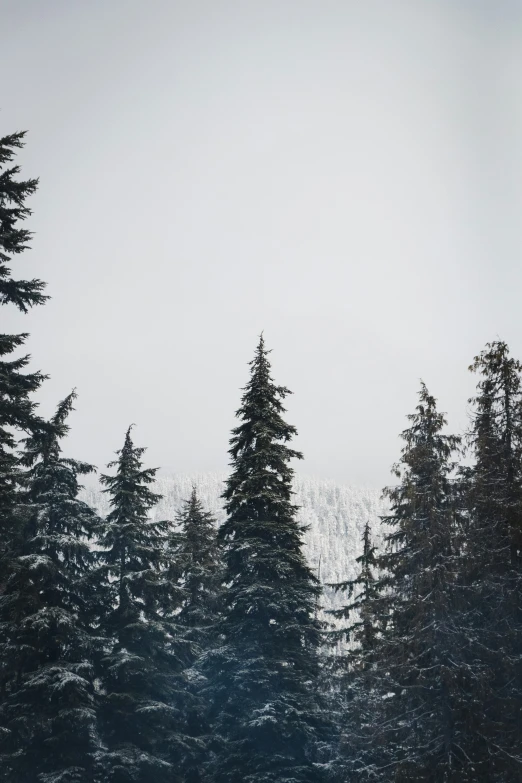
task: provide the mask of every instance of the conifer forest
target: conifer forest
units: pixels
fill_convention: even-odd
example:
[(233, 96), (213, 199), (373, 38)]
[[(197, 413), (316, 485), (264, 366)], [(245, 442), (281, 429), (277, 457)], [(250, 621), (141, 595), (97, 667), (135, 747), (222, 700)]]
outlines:
[[(285, 398), (292, 392), (274, 379), (263, 335), (259, 336), (239, 403), (228, 448), (230, 472), (222, 488), (224, 519), (216, 521), (193, 486), (176, 518), (161, 520), (150, 514), (161, 498), (138, 431), (130, 422), (98, 478), (111, 510), (103, 516), (81, 498), (82, 481), (96, 468), (62, 451), (77, 393), (71, 389), (48, 420), (41, 417), (34, 397), (47, 376), (29, 370), (30, 335), (0, 334), (0, 780), (4, 783), (514, 783), (522, 780), (522, 367), (500, 338), (478, 348), (469, 368), (476, 380), (476, 392), (469, 404), (469, 426), (465, 437), (451, 435), (431, 389), (421, 383), (417, 407), (408, 417), (389, 487), (385, 489), (384, 544), (378, 546), (369, 523), (364, 530), (355, 578), (324, 586), (302, 550), (304, 531), (293, 496), (293, 464), (304, 456), (292, 447), (296, 428), (285, 419)], [(25, 313), (30, 326), (33, 307), (52, 307), (41, 279), (23, 279), (22, 262), (30, 249), (30, 200), (39, 180), (24, 178), (15, 156), (26, 142), (23, 131), (0, 138), (0, 304)], [(327, 586), (337, 594), (336, 608), (325, 610), (322, 595)]]

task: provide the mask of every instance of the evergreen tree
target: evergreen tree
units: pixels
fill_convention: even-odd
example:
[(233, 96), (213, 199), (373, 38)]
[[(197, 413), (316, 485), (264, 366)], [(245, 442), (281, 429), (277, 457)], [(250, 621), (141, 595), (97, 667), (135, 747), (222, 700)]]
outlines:
[(520, 363), (509, 356), (509, 349), (504, 342), (498, 341), (487, 345), (485, 350), (475, 358), (469, 370), (482, 376), (478, 386), (478, 395), (470, 401), (475, 406), (471, 431), (468, 436), (475, 458), (472, 474), (471, 500), (474, 532), (481, 535), (483, 542), (478, 551), (485, 555), (488, 569), (504, 572), (509, 559), (516, 566), (521, 555), (522, 527), (521, 494), (522, 454), (522, 417), (521, 408)]
[(336, 610), (328, 610), (330, 614), (338, 620), (351, 621), (349, 625), (329, 634), (334, 641), (345, 639), (353, 644), (353, 656), (358, 662), (353, 665), (368, 667), (376, 647), (379, 632), (378, 609), (381, 597), (381, 587), (376, 575), (378, 567), (376, 555), (376, 548), (372, 545), (370, 526), (368, 521), (364, 529), (362, 538), (363, 548), (362, 554), (354, 561), (360, 565), (360, 570), (355, 579), (341, 582), (330, 585), (337, 592), (341, 591), (346, 593), (350, 603)]
[(477, 780), (467, 755), (466, 718), (464, 707), (466, 667), (459, 657), (464, 640), (456, 622), (455, 585), (459, 560), (457, 545), (457, 522), (451, 476), (454, 467), (451, 458), (459, 443), (458, 437), (442, 434), (446, 418), (436, 410), (436, 402), (422, 383), (417, 412), (409, 416), (411, 426), (401, 434), (405, 443), (400, 464), (394, 469), (401, 484), (386, 491), (391, 503), (391, 513), (383, 520), (393, 528), (386, 540), (387, 552), (379, 561), (388, 573), (389, 623), (379, 645), (381, 688), (383, 712), (377, 719), (377, 736), (385, 751), (385, 760), (379, 774), (383, 780), (441, 783)]
[(470, 720), (470, 728), (476, 738), (474, 749), (476, 780), (493, 781), (515, 780), (522, 776), (522, 733), (520, 729), (522, 710), (522, 563), (521, 555), (522, 529), (522, 399), (519, 362), (510, 357), (506, 342), (491, 342), (475, 359), (469, 370), (480, 375), (476, 397), (470, 401), (474, 406), (469, 440), (475, 461), (473, 466), (464, 473), (467, 481), (468, 520), (466, 534), (463, 593), (466, 612), (467, 658), (474, 680), (474, 701), (477, 706)]
[(223, 577), (220, 546), (217, 539), (217, 525), (213, 516), (205, 511), (194, 486), (190, 497), (177, 517), (179, 532), (173, 560), (179, 582), (184, 591), (178, 615), (178, 624), (186, 629), (186, 636), (194, 641), (198, 648), (208, 648), (214, 630), (219, 608), (222, 581)]
[[(35, 414), (36, 403), (30, 397), (40, 386), (44, 377), (40, 372), (24, 373), (30, 356), (12, 358), (12, 354), (24, 344), (28, 334), (9, 335), (0, 333), (0, 562), (4, 575), (9, 568), (6, 560), (19, 528), (19, 511), (17, 507), (17, 491), (20, 467), (16, 453), (17, 433), (29, 433), (44, 423)], [(31, 234), (19, 224), (31, 214), (26, 204), (27, 199), (35, 192), (38, 183), (37, 179), (19, 180), (20, 166), (9, 166), (17, 150), (23, 147), (25, 133), (21, 132), (0, 138), (0, 305), (12, 304), (25, 314), (32, 306), (41, 304), (48, 298), (43, 295), (44, 284), (39, 280), (12, 279), (10, 266), (15, 257), (27, 249)]]
[(208, 720), (208, 707), (203, 696), (205, 682), (199, 663), (218, 642), (217, 632), (223, 576), (220, 547), (217, 540), (217, 525), (213, 516), (205, 511), (194, 487), (190, 496), (177, 516), (178, 530), (175, 536), (172, 564), (177, 582), (183, 591), (176, 619), (181, 632), (188, 643), (190, 652), (191, 688), (195, 696), (187, 717), (187, 729), (191, 736), (197, 739), (193, 761), (186, 773), (186, 783), (199, 783), (204, 777), (205, 758), (208, 754), (208, 742), (211, 729)]
[(251, 365), (251, 374), (237, 415), (241, 422), (233, 431), (231, 441), (232, 470), (224, 494), (228, 516), (218, 533), (224, 545), (225, 576), (224, 615), (221, 625), (222, 643), (208, 659), (208, 674), (215, 718), (216, 754), (212, 768), (212, 780), (216, 783), (314, 783), (321, 779), (320, 767), (314, 763), (315, 732), (321, 720), (316, 691), (320, 626), (315, 617), (316, 600), (321, 591), (302, 553), (302, 530), (296, 519), (296, 507), (291, 503), (293, 471), (289, 460), (303, 456), (286, 445), (297, 431), (283, 420), (283, 400), (289, 393), (288, 389), (274, 384), (262, 336)]
[(142, 468), (142, 456), (145, 450), (134, 446), (129, 426), (123, 447), (109, 467), (116, 467), (116, 475), (100, 477), (110, 496), (112, 509), (107, 517), (100, 543), (102, 548), (101, 559), (105, 564), (110, 581), (106, 584), (111, 598), (111, 610), (104, 619), (104, 632), (113, 643), (104, 660), (102, 678), (104, 694), (102, 724), (109, 751), (107, 779), (110, 783), (180, 781), (190, 746), (186, 733), (186, 700), (189, 696), (183, 669), (191, 659), (173, 614), (180, 601), (180, 590), (168, 576), (169, 564), (167, 538), (169, 523), (150, 520), (149, 512), (161, 497), (149, 489), (155, 478), (156, 470)]
[(371, 540), (370, 526), (367, 521), (362, 536), (363, 552), (356, 560), (359, 565), (359, 572), (355, 579), (329, 585), (336, 591), (345, 592), (350, 602), (339, 609), (328, 612), (338, 620), (344, 620), (347, 624), (328, 633), (327, 638), (330, 644), (346, 643), (333, 658), (330, 668), (331, 678), (330, 682), (332, 709), (337, 714), (338, 734), (333, 752), (333, 771), (335, 780), (343, 781), (355, 776), (358, 781), (374, 779), (374, 770), (380, 760), (377, 756), (371, 729), (379, 711), (381, 694), (375, 682), (376, 676), (375, 668), (379, 662), (379, 643), (384, 626), (382, 585), (379, 577), (376, 549)]
[(68, 431), (66, 420), (75, 397), (73, 392), (59, 406), (47, 430), (35, 433), (26, 439), (22, 462), (29, 470), (24, 479), (27, 523), (24, 527), (22, 543), (0, 600), (1, 658), (3, 662), (4, 696), (0, 709), (5, 741), (3, 759), (2, 780), (14, 783), (89, 783), (102, 779), (99, 763), (103, 754), (96, 727), (93, 657), (98, 643), (92, 625), (98, 598), (89, 579), (96, 557), (89, 543), (94, 537), (98, 521), (94, 512), (77, 497), (80, 487), (78, 477), (93, 470), (91, 465), (62, 456), (60, 440)]

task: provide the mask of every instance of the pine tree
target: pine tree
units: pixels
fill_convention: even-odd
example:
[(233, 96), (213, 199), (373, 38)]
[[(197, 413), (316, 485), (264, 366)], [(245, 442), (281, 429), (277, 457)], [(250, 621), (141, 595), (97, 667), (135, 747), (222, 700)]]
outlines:
[(469, 370), (483, 376), (478, 385), (478, 395), (470, 401), (474, 406), (472, 429), (468, 436), (476, 461), (473, 467), (471, 497), (474, 532), (481, 535), (482, 541), (479, 551), (485, 555), (488, 568), (504, 572), (509, 562), (518, 568), (521, 555), (522, 533), (521, 479), (522, 471), (522, 399), (520, 379), (521, 364), (509, 356), (509, 350), (506, 343), (498, 341), (487, 345), (485, 350), (475, 358)]
[[(36, 413), (36, 404), (32, 398), (45, 378), (40, 372), (25, 372), (30, 356), (13, 357), (19, 347), (23, 346), (27, 337), (26, 333), (13, 335), (0, 334), (0, 601), (0, 613), (9, 613), (5, 606), (13, 600), (8, 595), (16, 590), (20, 556), (24, 542), (25, 527), (28, 521), (27, 510), (21, 505), (21, 483), (23, 479), (23, 468), (16, 450), (19, 437), (43, 432), (47, 426)], [(24, 314), (32, 307), (44, 303), (47, 298), (43, 293), (44, 284), (39, 280), (13, 279), (11, 272), (12, 261), (27, 249), (31, 233), (20, 225), (31, 213), (26, 203), (37, 188), (37, 179), (19, 180), (20, 167), (10, 165), (17, 151), (23, 147), (25, 133), (16, 133), (0, 138), (0, 305), (13, 305)], [(0, 659), (0, 700), (3, 705), (12, 688), (13, 660)]]
[[(30, 397), (40, 386), (44, 378), (40, 372), (24, 373), (29, 361), (29, 356), (11, 358), (13, 353), (24, 344), (28, 334), (9, 335), (0, 333), (0, 562), (4, 574), (10, 569), (6, 560), (19, 528), (19, 511), (17, 507), (17, 491), (20, 467), (16, 453), (17, 433), (29, 433), (44, 424), (35, 414), (36, 403)], [(32, 306), (44, 303), (47, 298), (42, 292), (45, 284), (38, 280), (12, 279), (10, 265), (15, 257), (27, 249), (31, 233), (18, 225), (31, 214), (25, 202), (36, 190), (38, 183), (37, 179), (19, 180), (20, 166), (9, 166), (17, 150), (23, 147), (25, 133), (20, 132), (0, 138), (0, 305), (12, 304), (25, 314)]]
[(360, 565), (360, 570), (355, 579), (341, 582), (330, 585), (337, 592), (345, 592), (350, 603), (336, 610), (328, 610), (330, 614), (338, 620), (351, 621), (349, 625), (332, 632), (329, 636), (335, 641), (343, 639), (352, 643), (354, 661), (353, 665), (367, 668), (370, 664), (377, 642), (379, 631), (379, 605), (381, 597), (381, 587), (376, 575), (378, 568), (376, 553), (376, 547), (372, 544), (370, 526), (368, 521), (364, 529), (362, 538), (363, 548), (362, 554), (354, 561)]
[(169, 565), (167, 538), (169, 523), (150, 520), (149, 512), (161, 497), (149, 488), (155, 479), (156, 469), (142, 468), (142, 456), (145, 450), (134, 446), (129, 426), (123, 447), (108, 467), (116, 467), (116, 475), (104, 475), (100, 478), (110, 496), (112, 509), (107, 517), (100, 543), (102, 548), (101, 559), (105, 564), (110, 580), (107, 584), (112, 606), (103, 623), (105, 634), (113, 642), (103, 662), (102, 682), (105, 696), (102, 712), (102, 725), (109, 752), (107, 779), (111, 783), (143, 783), (181, 780), (186, 756), (191, 754), (186, 732), (186, 706), (183, 702), (189, 697), (183, 670), (190, 660), (190, 654), (173, 617), (175, 607), (179, 606), (180, 590), (168, 576)]
[(91, 622), (96, 612), (97, 596), (89, 579), (96, 558), (91, 546), (99, 520), (91, 509), (78, 498), (80, 487), (78, 477), (93, 470), (91, 465), (63, 457), (59, 440), (69, 431), (66, 421), (75, 397), (73, 392), (59, 406), (47, 430), (26, 437), (22, 463), (29, 471), (24, 478), (26, 517), (20, 554), (16, 558), (0, 602), (1, 659), (4, 663), (4, 697), (0, 709), (5, 741), (3, 759), (2, 780), (13, 783), (101, 783), (99, 762), (103, 754), (96, 727), (93, 659), (98, 642)]
[(468, 436), (475, 462), (466, 472), (468, 511), (466, 536), (463, 591), (467, 631), (467, 659), (474, 678), (473, 696), (476, 707), (470, 719), (470, 730), (476, 738), (473, 750), (478, 780), (491, 781), (515, 780), (522, 775), (522, 734), (520, 727), (522, 708), (522, 554), (522, 395), (520, 379), (521, 364), (511, 357), (506, 342), (491, 342), (475, 359), (469, 370), (480, 375), (477, 396), (469, 401), (474, 405), (471, 429)]
[(380, 760), (376, 755), (371, 728), (379, 710), (381, 695), (375, 682), (376, 676), (375, 668), (379, 662), (379, 643), (385, 622), (382, 615), (384, 602), (375, 546), (372, 544), (370, 526), (367, 521), (362, 536), (363, 552), (356, 560), (359, 565), (359, 571), (355, 579), (329, 585), (337, 592), (345, 592), (350, 602), (339, 609), (328, 612), (338, 620), (344, 620), (346, 624), (327, 633), (328, 644), (345, 644), (333, 657), (330, 667), (330, 681), (332, 712), (337, 715), (338, 733), (333, 751), (332, 765), (334, 780), (344, 781), (354, 776), (359, 781), (374, 779), (374, 769)]
[(389, 623), (379, 645), (381, 688), (383, 714), (377, 717), (379, 743), (385, 748), (385, 759), (380, 774), (383, 780), (441, 783), (476, 780), (466, 752), (466, 725), (463, 702), (465, 695), (465, 665), (459, 657), (464, 638), (456, 622), (455, 584), (460, 560), (456, 542), (458, 528), (451, 477), (454, 466), (451, 458), (459, 443), (458, 437), (442, 434), (446, 420), (436, 409), (436, 402), (422, 383), (417, 412), (409, 416), (411, 426), (401, 434), (405, 443), (400, 464), (394, 470), (401, 483), (387, 491), (391, 506), (390, 514), (383, 520), (393, 528), (386, 540), (387, 552), (379, 561), (389, 574), (388, 585)]
[(213, 635), (220, 602), (221, 584), (223, 578), (220, 547), (217, 538), (217, 525), (213, 515), (205, 511), (194, 486), (189, 499), (184, 502), (183, 508), (177, 516), (179, 533), (174, 555), (174, 566), (177, 571), (180, 584), (184, 591), (177, 617), (179, 625), (187, 629), (186, 634), (200, 648), (208, 648), (210, 639)]
[(211, 728), (208, 721), (208, 707), (203, 696), (206, 684), (199, 663), (218, 642), (217, 632), (223, 576), (220, 547), (217, 540), (217, 526), (214, 517), (204, 510), (195, 486), (177, 517), (178, 528), (175, 535), (172, 559), (173, 575), (183, 592), (176, 617), (177, 623), (184, 638), (188, 643), (190, 654), (189, 670), (191, 687), (194, 698), (187, 717), (187, 730), (192, 737), (197, 738), (193, 762), (186, 770), (186, 783), (199, 783), (203, 778)]
[(297, 431), (283, 420), (283, 399), (290, 393), (288, 389), (274, 384), (262, 336), (251, 366), (251, 377), (245, 389), (237, 416), (242, 421), (233, 431), (231, 441), (232, 472), (226, 483), (225, 497), (227, 517), (218, 534), (224, 546), (225, 577), (224, 616), (220, 627), (222, 643), (208, 659), (208, 674), (215, 718), (214, 729), (217, 738), (211, 779), (216, 783), (314, 783), (321, 779), (321, 771), (314, 761), (315, 731), (321, 720), (316, 694), (320, 627), (315, 617), (316, 600), (321, 591), (302, 553), (302, 530), (296, 519), (296, 507), (291, 503), (293, 471), (289, 460), (303, 456), (286, 445)]

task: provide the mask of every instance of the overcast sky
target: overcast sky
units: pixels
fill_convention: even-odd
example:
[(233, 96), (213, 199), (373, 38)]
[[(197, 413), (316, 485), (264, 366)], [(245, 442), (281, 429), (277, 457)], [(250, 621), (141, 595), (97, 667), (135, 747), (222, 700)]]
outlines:
[(2, 311), (2, 331), (27, 330), (34, 366), (51, 375), (40, 396), (45, 415), (75, 386), (79, 395), (66, 452), (103, 467), (121, 445), (127, 425), (136, 422), (135, 442), (148, 447), (147, 464), (184, 472), (226, 469), (229, 433), (260, 330), (271, 348), (275, 380), (292, 388), (287, 418), (298, 427), (303, 472), (352, 484), (386, 485), (422, 377), (448, 416), (452, 431), (463, 431), (474, 382), (466, 367), (489, 339), (503, 338), (522, 359), (522, 2), (501, 0), (22, 0), (2, 0), (1, 8), (1, 59), (0, 134), (28, 128), (27, 146), (20, 158), (25, 176), (40, 176), (40, 190), (32, 200), (33, 248), (14, 264), (17, 275), (37, 275), (48, 282), (49, 304), (25, 317)]

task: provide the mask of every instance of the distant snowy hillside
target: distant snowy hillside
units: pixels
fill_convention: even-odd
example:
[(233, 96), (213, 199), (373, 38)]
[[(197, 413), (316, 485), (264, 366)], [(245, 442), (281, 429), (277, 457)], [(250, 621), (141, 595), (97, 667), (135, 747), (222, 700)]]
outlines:
[[(299, 521), (310, 528), (305, 535), (307, 557), (314, 572), (318, 573), (320, 560), (320, 580), (325, 583), (353, 578), (356, 573), (355, 559), (361, 552), (361, 541), (364, 525), (369, 519), (374, 535), (375, 543), (380, 546), (382, 539), (381, 525), (379, 516), (387, 510), (379, 490), (338, 485), (333, 482), (297, 475), (294, 482), (295, 502), (299, 507)], [(171, 475), (159, 475), (155, 490), (164, 496), (154, 511), (154, 518), (173, 520), (183, 501), (189, 497), (193, 483), (197, 486), (199, 496), (204, 504), (216, 517), (219, 523), (223, 518), (223, 509), (220, 497), (226, 474), (203, 474), (197, 475), (175, 474)], [(82, 494), (83, 498), (103, 516), (108, 512), (107, 496), (100, 491), (99, 486), (87, 486)], [(324, 603), (331, 606), (340, 603), (327, 589)]]

